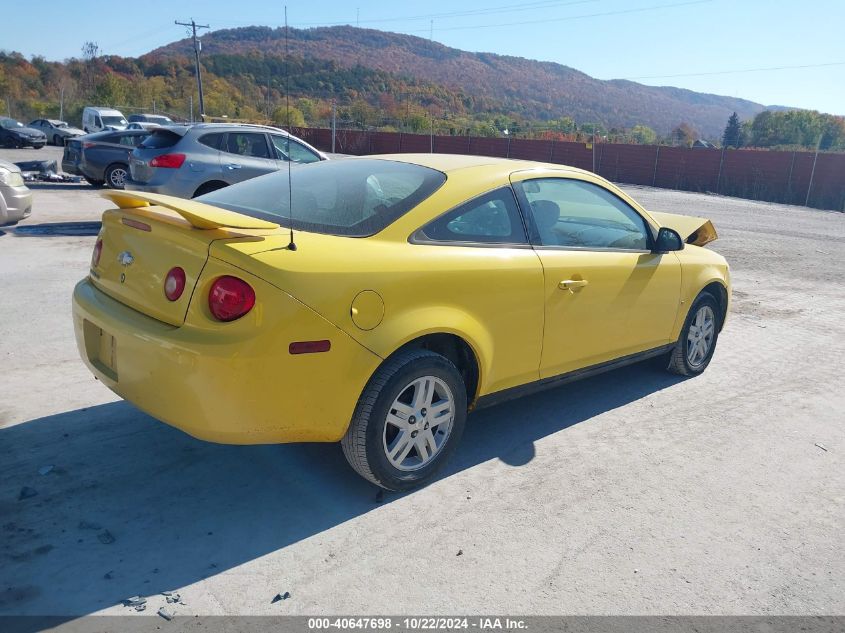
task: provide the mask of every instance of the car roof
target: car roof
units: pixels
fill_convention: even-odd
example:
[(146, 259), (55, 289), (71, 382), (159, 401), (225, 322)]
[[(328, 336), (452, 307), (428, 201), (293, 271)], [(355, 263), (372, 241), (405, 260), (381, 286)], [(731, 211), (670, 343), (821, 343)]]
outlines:
[(365, 158), (371, 158), (410, 163), (434, 169), (448, 174), (459, 170), (485, 166), (497, 166), (505, 173), (541, 168), (552, 169), (574, 173), (588, 174), (587, 171), (566, 165), (546, 163), (535, 161), (494, 157), (453, 154), (442, 154), (420, 153), (418, 154), (393, 154), (371, 155)]
[(120, 111), (113, 108), (87, 106), (84, 110), (91, 110), (101, 114), (118, 114), (122, 116), (122, 114)]

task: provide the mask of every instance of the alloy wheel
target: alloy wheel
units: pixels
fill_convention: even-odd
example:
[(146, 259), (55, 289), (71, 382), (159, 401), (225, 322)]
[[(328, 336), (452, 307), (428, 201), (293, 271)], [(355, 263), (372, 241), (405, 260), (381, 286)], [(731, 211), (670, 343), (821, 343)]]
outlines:
[(455, 399), (449, 386), (442, 380), (433, 376), (424, 376), (414, 380), (403, 388), (390, 407), (387, 415), (383, 433), (383, 447), (385, 455), (392, 466), (403, 471), (417, 470), (429, 464), (439, 453), (447, 441), (452, 430), (455, 412)]
[(112, 187), (117, 188), (123, 188), (125, 180), (127, 173), (125, 169), (121, 168), (116, 168), (111, 171), (109, 177), (109, 183)]
[(690, 325), (687, 338), (687, 360), (692, 367), (700, 367), (707, 358), (712, 348), (715, 337), (716, 318), (712, 308), (708, 305), (703, 305), (698, 310)]

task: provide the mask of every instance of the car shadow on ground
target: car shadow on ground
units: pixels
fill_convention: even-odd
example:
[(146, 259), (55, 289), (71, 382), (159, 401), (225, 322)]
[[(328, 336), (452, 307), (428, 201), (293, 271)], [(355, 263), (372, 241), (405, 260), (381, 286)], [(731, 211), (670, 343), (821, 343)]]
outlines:
[(97, 221), (63, 222), (19, 225), (14, 227), (7, 227), (7, 230), (17, 236), (24, 237), (80, 236), (94, 236), (98, 235), (101, 228), (101, 222)]
[(28, 188), (35, 191), (76, 191), (81, 189), (90, 190), (99, 190), (103, 187), (92, 185), (84, 180), (79, 182), (68, 182), (30, 181), (25, 183)]
[[(0, 429), (4, 457), (0, 465), (0, 614), (81, 616), (111, 606), (134, 594), (148, 595), (178, 589), (273, 552), (390, 503), (403, 495), (381, 494), (348, 467), (338, 444), (308, 444), (273, 446), (224, 446), (199, 441), (156, 421), (122, 401), (46, 417)], [(681, 379), (641, 363), (472, 414), (463, 441), (441, 478), (446, 478), (496, 457), (517, 467), (532, 461), (536, 441), (671, 386)]]

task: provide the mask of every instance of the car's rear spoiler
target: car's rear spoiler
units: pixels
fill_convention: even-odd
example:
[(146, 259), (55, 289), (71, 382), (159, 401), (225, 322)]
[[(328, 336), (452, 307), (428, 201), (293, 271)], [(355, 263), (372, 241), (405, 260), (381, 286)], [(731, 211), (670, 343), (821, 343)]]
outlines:
[(151, 206), (160, 206), (176, 212), (186, 220), (194, 227), (200, 229), (236, 228), (243, 229), (277, 229), (281, 225), (220, 208), (193, 200), (189, 200), (161, 194), (121, 191), (101, 192), (102, 197), (110, 200), (116, 204), (122, 209), (138, 209)]
[(699, 246), (703, 246), (717, 239), (718, 235), (713, 225), (710, 220), (704, 218), (659, 212), (650, 212), (650, 215), (659, 223), (661, 227), (668, 227), (678, 232), (686, 243)]

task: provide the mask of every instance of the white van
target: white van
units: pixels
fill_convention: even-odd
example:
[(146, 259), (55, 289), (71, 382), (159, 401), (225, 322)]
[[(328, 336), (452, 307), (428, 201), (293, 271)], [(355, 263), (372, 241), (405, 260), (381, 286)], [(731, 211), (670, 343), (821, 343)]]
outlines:
[(126, 129), (128, 122), (122, 113), (116, 109), (97, 107), (85, 107), (82, 116), (82, 128), (86, 133), (90, 133), (108, 130), (122, 130)]

